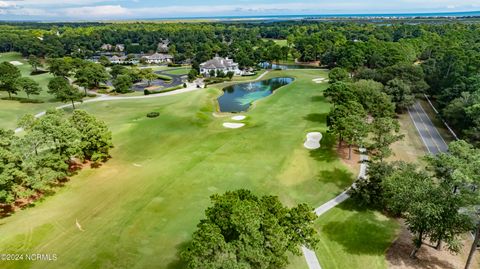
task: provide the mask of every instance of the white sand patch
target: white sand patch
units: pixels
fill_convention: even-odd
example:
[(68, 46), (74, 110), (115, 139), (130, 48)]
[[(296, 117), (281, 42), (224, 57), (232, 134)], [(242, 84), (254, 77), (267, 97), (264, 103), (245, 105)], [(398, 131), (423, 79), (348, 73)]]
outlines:
[(243, 120), (247, 117), (243, 115), (237, 115), (239, 116), (234, 116), (230, 119), (238, 121)]
[(136, 167), (142, 167), (142, 165), (134, 163), (133, 165)]
[(18, 61), (10, 61), (11, 64), (17, 66), (23, 65), (24, 64)]
[(227, 123), (223, 123), (223, 126), (226, 128), (235, 129), (240, 128), (246, 125), (243, 123), (235, 123), (225, 122)]
[(317, 83), (322, 83), (327, 81), (327, 79), (325, 78), (316, 78), (311, 80), (314, 82)]
[(306, 140), (304, 144), (304, 147), (311, 150), (320, 148), (320, 141), (322, 138), (322, 134), (319, 132), (311, 132), (306, 135)]

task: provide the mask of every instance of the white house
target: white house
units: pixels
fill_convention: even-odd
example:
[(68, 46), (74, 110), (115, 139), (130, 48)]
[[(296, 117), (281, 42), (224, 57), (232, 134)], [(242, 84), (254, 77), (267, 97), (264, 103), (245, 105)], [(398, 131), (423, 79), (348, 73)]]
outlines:
[(104, 44), (101, 46), (101, 50), (107, 51), (111, 51), (113, 47), (111, 44)]
[(115, 55), (109, 58), (109, 59), (112, 64), (136, 64), (139, 62), (138, 59), (134, 58), (129, 58), (125, 56), (117, 56)]
[(205, 76), (209, 76), (211, 71), (214, 70), (217, 75), (218, 71), (223, 71), (224, 74), (227, 74), (228, 72), (232, 72), (236, 75), (242, 75), (243, 72), (239, 69), (239, 65), (233, 61), (234, 60), (228, 58), (224, 58), (216, 56), (213, 59), (206, 62), (200, 64), (200, 73)]
[(168, 63), (169, 63), (173, 61), (173, 56), (168, 54), (157, 53), (147, 56), (143, 56), (143, 58), (145, 58), (147, 63), (151, 64)]

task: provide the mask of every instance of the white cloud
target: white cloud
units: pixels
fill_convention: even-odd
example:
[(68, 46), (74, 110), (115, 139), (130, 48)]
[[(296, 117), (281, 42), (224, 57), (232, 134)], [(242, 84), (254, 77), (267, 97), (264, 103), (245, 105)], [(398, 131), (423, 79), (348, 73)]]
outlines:
[(102, 6), (92, 6), (73, 8), (69, 8), (63, 9), (62, 13), (69, 17), (80, 18), (109, 18), (125, 16), (130, 16), (131, 14), (129, 10), (119, 5), (106, 5)]

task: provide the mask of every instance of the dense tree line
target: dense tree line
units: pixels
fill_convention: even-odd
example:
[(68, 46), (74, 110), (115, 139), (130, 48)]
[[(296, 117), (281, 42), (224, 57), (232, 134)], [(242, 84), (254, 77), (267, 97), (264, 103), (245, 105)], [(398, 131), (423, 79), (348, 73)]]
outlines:
[(75, 171), (74, 167), (77, 163), (90, 160), (94, 166), (109, 159), (109, 150), (113, 146), (111, 134), (104, 122), (97, 119), (84, 111), (78, 110), (74, 111), (72, 115), (67, 117), (61, 110), (52, 109), (47, 111), (45, 115), (39, 118), (29, 115), (22, 117), (19, 122), (19, 127), (23, 128), (25, 134), (17, 137), (13, 131), (0, 129), (0, 206), (5, 207), (11, 205), (20, 199), (25, 199), (33, 197), (39, 194), (51, 192), (53, 188), (70, 176)]

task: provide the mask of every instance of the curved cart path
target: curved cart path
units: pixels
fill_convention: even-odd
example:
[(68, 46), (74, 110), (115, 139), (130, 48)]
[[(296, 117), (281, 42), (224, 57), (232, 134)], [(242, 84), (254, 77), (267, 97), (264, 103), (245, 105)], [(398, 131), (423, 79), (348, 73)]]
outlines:
[[(348, 191), (351, 187), (345, 191), (340, 194), (336, 197), (316, 208), (314, 211), (317, 216), (320, 216), (349, 198)], [(322, 268), (316, 255), (314, 251), (302, 246), (302, 250), (307, 263), (309, 269), (320, 269)], [(360, 169), (359, 173), (358, 178), (366, 178), (367, 164), (368, 157), (366, 154), (366, 149), (360, 148), (361, 155), (360, 156)], [(355, 185), (353, 183), (352, 187)]]
[[(107, 101), (127, 100), (136, 99), (142, 99), (155, 98), (173, 95), (189, 92), (200, 90), (195, 83), (188, 83), (186, 88), (168, 92), (155, 94), (139, 96), (131, 96), (127, 97), (117, 96), (111, 96), (100, 93), (98, 97), (80, 102), (75, 102), (75, 106), (76, 105), (84, 103), (89, 103)], [(257, 78), (250, 81), (257, 81), (261, 79), (270, 72), (267, 70)], [(57, 109), (61, 109), (73, 106), (72, 104), (66, 104), (54, 108)], [(42, 112), (35, 114), (34, 117), (39, 118), (45, 115), (46, 111), (42, 111)], [(15, 129), (15, 134), (20, 132), (24, 129), (22, 128)]]

